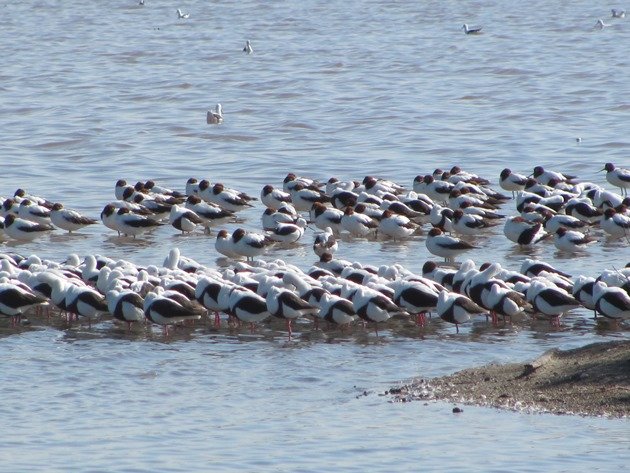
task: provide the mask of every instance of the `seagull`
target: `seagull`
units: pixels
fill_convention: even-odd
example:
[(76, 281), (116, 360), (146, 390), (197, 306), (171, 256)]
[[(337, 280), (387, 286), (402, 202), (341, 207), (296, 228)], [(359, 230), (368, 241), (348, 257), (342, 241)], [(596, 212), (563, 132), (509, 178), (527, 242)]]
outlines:
[(253, 53), (253, 49), (251, 45), (250, 40), (247, 40), (244, 49), (243, 47), (243, 52), (246, 52), (247, 54), (251, 54)]
[(207, 113), (207, 124), (221, 124), (223, 121), (222, 107), (220, 103), (217, 103), (214, 110), (208, 110)]
[(611, 17), (614, 18), (625, 18), (625, 14), (626, 14), (625, 10), (621, 10), (611, 9)]
[(602, 19), (598, 19), (596, 24), (594, 28), (597, 29), (602, 30), (605, 28), (611, 26), (608, 24), (604, 23)]
[(177, 8), (178, 19), (187, 19), (191, 16), (190, 15), (189, 13), (183, 13), (181, 9)]
[(480, 34), (482, 29), (482, 27), (469, 28), (467, 24), (463, 24), (462, 28), (467, 35), (470, 34)]

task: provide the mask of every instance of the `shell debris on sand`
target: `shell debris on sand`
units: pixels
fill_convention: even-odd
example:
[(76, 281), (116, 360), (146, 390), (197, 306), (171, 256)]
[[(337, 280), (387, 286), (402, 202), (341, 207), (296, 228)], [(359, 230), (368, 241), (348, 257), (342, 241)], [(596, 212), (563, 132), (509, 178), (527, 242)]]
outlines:
[(440, 400), (533, 413), (571, 414), (584, 416), (625, 417), (630, 416), (630, 340), (596, 343), (565, 351), (554, 349), (548, 351), (532, 362), (501, 365), (492, 364), (483, 367), (467, 369), (447, 376), (427, 380), (421, 379), (405, 386), (390, 389), (388, 393), (397, 401), (406, 402), (414, 400)]

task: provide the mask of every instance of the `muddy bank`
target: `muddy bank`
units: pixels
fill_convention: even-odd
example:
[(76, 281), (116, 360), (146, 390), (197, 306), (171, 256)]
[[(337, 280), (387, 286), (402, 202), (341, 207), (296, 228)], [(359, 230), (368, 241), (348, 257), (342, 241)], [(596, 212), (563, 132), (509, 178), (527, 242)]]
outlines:
[(490, 365), (478, 368), (467, 369), (445, 377), (417, 380), (403, 387), (392, 388), (389, 392), (396, 400), (401, 402), (432, 399), (530, 412), (548, 412), (558, 414), (571, 414), (588, 416), (626, 417), (630, 414), (630, 340), (591, 344), (577, 349), (563, 351), (557, 350), (548, 351), (532, 362), (502, 365)]

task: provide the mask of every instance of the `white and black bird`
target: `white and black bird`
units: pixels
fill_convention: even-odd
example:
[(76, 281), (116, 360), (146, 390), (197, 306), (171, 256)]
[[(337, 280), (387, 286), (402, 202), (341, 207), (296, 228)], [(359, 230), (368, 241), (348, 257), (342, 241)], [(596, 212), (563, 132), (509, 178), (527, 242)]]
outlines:
[(612, 163), (606, 163), (602, 171), (606, 171), (606, 180), (615, 187), (619, 187), (621, 191), (622, 195), (628, 195), (628, 189), (630, 189), (630, 169), (628, 169), (617, 167)]
[(163, 326), (163, 334), (168, 335), (169, 326), (181, 323), (188, 320), (199, 320), (203, 314), (203, 310), (201, 306), (181, 298), (177, 301), (170, 297), (156, 292), (151, 292), (145, 296), (143, 307), (145, 316), (150, 322)]
[(87, 226), (92, 225), (97, 223), (97, 220), (89, 217), (86, 217), (73, 210), (65, 209), (61, 203), (55, 203), (50, 212), (51, 223), (55, 226), (69, 232), (77, 231)]
[(568, 230), (563, 227), (559, 227), (554, 234), (554, 244), (558, 250), (573, 253), (586, 250), (585, 249), (590, 245), (598, 241), (593, 237), (575, 230)]
[(169, 222), (173, 227), (182, 232), (182, 234), (193, 232), (198, 225), (204, 225), (204, 221), (193, 211), (185, 207), (174, 205), (171, 208), (169, 218)]
[(341, 222), (341, 228), (355, 237), (366, 237), (371, 234), (374, 234), (378, 228), (378, 222), (366, 215), (354, 211), (353, 207), (347, 207), (344, 212)]
[(265, 253), (266, 249), (274, 243), (268, 236), (261, 234), (252, 232), (248, 232), (242, 228), (237, 228), (233, 233), (231, 238), (233, 243), (232, 246), (232, 251), (238, 255), (244, 257), (248, 260), (252, 260), (256, 257)]
[(261, 322), (271, 316), (265, 299), (254, 292), (244, 288), (236, 288), (231, 291), (228, 301), (229, 307), (229, 312), (239, 320), (250, 324), (252, 329), (255, 323)]
[(137, 293), (129, 289), (112, 289), (106, 293), (106, 299), (108, 311), (114, 318), (127, 324), (128, 331), (131, 327), (131, 323), (140, 322), (144, 320), (144, 299)]
[(338, 209), (328, 207), (320, 202), (315, 202), (310, 212), (311, 220), (318, 229), (323, 230), (327, 228), (333, 229), (336, 233), (340, 233), (342, 228), (341, 223), (344, 213), (344, 212)]
[(25, 199), (20, 202), (18, 209), (17, 216), (22, 219), (45, 225), (50, 224), (50, 209), (42, 205), (39, 205), (30, 200)]
[(291, 204), (291, 196), (290, 194), (279, 189), (275, 189), (272, 185), (265, 185), (261, 191), (261, 202), (268, 208), (275, 210), (277, 210), (285, 204)]
[(443, 234), (441, 230), (437, 228), (432, 228), (429, 232), (425, 243), (428, 250), (431, 254), (445, 258), (445, 260), (453, 260), (458, 255), (477, 247), (463, 240)]
[(17, 217), (11, 213), (5, 216), (4, 225), (4, 233), (11, 238), (20, 241), (32, 241), (35, 239), (47, 234), (55, 228), (52, 225), (35, 223), (35, 222)]
[(324, 232), (315, 234), (313, 245), (313, 250), (316, 255), (320, 257), (325, 253), (333, 254), (337, 251), (338, 247), (338, 243), (331, 228), (327, 227)]
[(185, 13), (180, 9), (179, 8), (176, 10), (178, 17), (178, 19), (187, 19), (191, 16), (190, 15), (189, 13)]
[(147, 217), (133, 213), (127, 208), (120, 208), (115, 214), (113, 224), (119, 233), (129, 236), (130, 235), (134, 238), (138, 235), (161, 226), (161, 223)]
[(11, 318), (11, 322), (14, 326), (19, 318), (30, 309), (34, 307), (39, 306), (47, 302), (47, 298), (37, 295), (23, 287), (21, 284), (15, 284), (9, 281), (4, 282), (0, 282), (0, 314), (4, 315)]
[(616, 238), (621, 237), (630, 237), (630, 216), (618, 211), (612, 207), (605, 210), (603, 218), (600, 222), (600, 227), (609, 235)]
[(444, 290), (439, 293), (436, 308), (437, 315), (444, 321), (455, 324), (457, 334), (459, 331), (459, 325), (470, 320), (472, 315), (485, 313), (485, 309), (481, 308), (467, 297), (460, 294)]
[(266, 296), (266, 304), (269, 312), (275, 317), (285, 319), (289, 338), (290, 341), (292, 337), (292, 321), (298, 318), (311, 315), (316, 315), (319, 311), (317, 307), (308, 303), (290, 290), (278, 287), (271, 287)]
[(250, 202), (257, 199), (237, 190), (228, 188), (221, 183), (215, 183), (211, 191), (211, 192), (206, 195), (210, 202), (226, 210), (236, 212), (253, 206)]
[(210, 227), (219, 224), (223, 224), (234, 219), (235, 214), (231, 211), (223, 209), (216, 205), (204, 201), (196, 195), (189, 195), (186, 200), (185, 207), (193, 212), (201, 219), (204, 230), (206, 233), (210, 233)]
[(243, 49), (243, 53), (244, 52), (247, 54), (252, 54), (253, 52), (253, 48), (252, 48), (250, 40), (246, 40), (246, 43)]
[(527, 182), (527, 177), (523, 175), (512, 172), (509, 168), (506, 168), (501, 171), (499, 180), (499, 184), (502, 189), (512, 192), (513, 197), (514, 193), (523, 191)]
[(408, 218), (403, 215), (397, 214), (388, 209), (388, 210), (383, 211), (378, 226), (378, 231), (380, 235), (393, 239), (394, 241), (409, 238), (415, 232), (419, 225), (413, 222)]
[(507, 218), (503, 230), (504, 234), (509, 240), (522, 246), (526, 246), (533, 245), (551, 236), (543, 228), (543, 224), (539, 222), (535, 223), (530, 223), (520, 216)]
[(593, 299), (595, 306), (595, 310), (600, 314), (608, 318), (619, 320), (630, 320), (630, 295), (624, 289), (617, 287), (609, 287), (604, 283), (600, 281), (594, 284), (593, 291)]
[(266, 236), (271, 240), (275, 242), (286, 243), (296, 243), (303, 235), (307, 224), (305, 219), (299, 217), (295, 224), (291, 223), (277, 223), (274, 229), (266, 232)]

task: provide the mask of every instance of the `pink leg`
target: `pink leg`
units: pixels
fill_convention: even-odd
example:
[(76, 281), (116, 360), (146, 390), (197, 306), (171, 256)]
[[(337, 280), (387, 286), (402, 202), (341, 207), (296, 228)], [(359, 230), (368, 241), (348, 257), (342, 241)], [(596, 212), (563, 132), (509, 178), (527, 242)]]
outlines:
[(286, 323), (288, 334), (288, 338), (290, 342), (292, 338), (292, 334), (291, 319), (286, 319)]
[(215, 314), (215, 318), (214, 323), (215, 327), (219, 328), (220, 326), (220, 316), (218, 311), (216, 311)]

